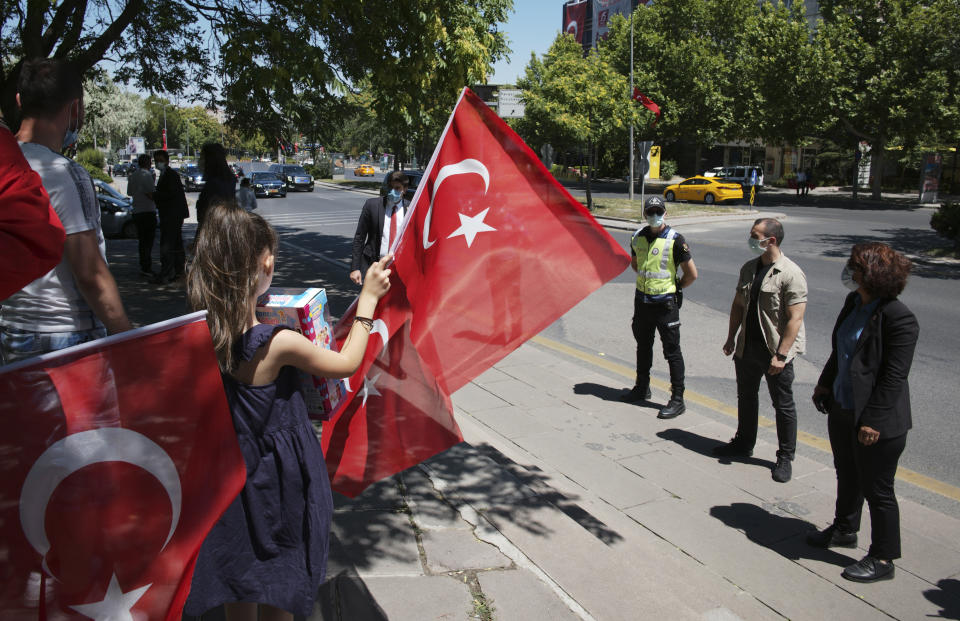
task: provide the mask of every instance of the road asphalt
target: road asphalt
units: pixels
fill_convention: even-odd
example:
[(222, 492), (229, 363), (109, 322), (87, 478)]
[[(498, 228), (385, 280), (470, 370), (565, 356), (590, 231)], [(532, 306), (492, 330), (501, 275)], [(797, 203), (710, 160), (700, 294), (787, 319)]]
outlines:
[[(622, 404), (617, 397), (630, 379), (601, 360), (540, 336), (532, 339), (452, 396), (464, 443), (373, 486), (355, 500), (337, 496), (327, 581), (321, 588), (311, 621), (473, 619), (515, 620), (614, 619), (698, 619), (709, 621), (776, 619), (960, 619), (960, 521), (909, 500), (901, 499), (903, 550), (893, 581), (862, 585), (841, 579), (840, 570), (867, 554), (870, 526), (866, 509), (857, 549), (818, 550), (805, 545), (805, 533), (830, 523), (835, 497), (834, 470), (799, 453), (791, 482), (779, 485), (769, 477), (776, 446), (763, 434), (750, 460), (716, 459), (710, 450), (735, 435), (736, 421), (705, 416), (707, 409), (723, 407), (705, 397), (687, 401), (688, 412), (670, 422), (656, 419), (656, 411), (670, 396), (656, 383), (651, 404)], [(132, 319), (140, 325), (184, 313), (183, 286), (152, 287), (137, 278), (135, 241), (108, 244), (108, 254)], [(309, 265), (309, 275), (339, 293), (345, 270), (330, 261)], [(203, 619), (221, 619), (222, 611), (211, 611)], [(752, 220), (762, 213), (735, 215)]]

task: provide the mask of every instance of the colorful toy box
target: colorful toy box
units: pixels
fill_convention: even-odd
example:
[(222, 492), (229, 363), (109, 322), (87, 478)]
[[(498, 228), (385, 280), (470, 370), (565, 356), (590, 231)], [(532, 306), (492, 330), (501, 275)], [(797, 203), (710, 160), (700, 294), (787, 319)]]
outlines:
[[(257, 319), (265, 324), (286, 326), (302, 334), (319, 347), (336, 350), (336, 344), (332, 337), (333, 328), (331, 322), (326, 293), (322, 288), (297, 289), (293, 288), (272, 288), (258, 299), (256, 311)], [(304, 397), (310, 417), (319, 420), (327, 420), (341, 399), (346, 393), (346, 386), (343, 380), (319, 378), (300, 371)]]

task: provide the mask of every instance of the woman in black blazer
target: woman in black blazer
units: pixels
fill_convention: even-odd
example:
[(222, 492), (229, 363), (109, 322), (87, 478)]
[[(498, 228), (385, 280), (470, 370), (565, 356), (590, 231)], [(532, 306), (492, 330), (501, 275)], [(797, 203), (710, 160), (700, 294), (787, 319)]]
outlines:
[(855, 245), (842, 276), (845, 285), (853, 291), (848, 297), (834, 327), (832, 352), (812, 396), (817, 409), (828, 414), (828, 428), (837, 476), (837, 500), (833, 525), (807, 536), (808, 544), (820, 547), (856, 547), (863, 500), (867, 500), (871, 518), (872, 540), (866, 557), (843, 570), (843, 578), (865, 583), (894, 577), (893, 560), (901, 557), (898, 504), (894, 492), (894, 478), (912, 421), (907, 378), (912, 362), (919, 332), (916, 316), (896, 297), (903, 291), (911, 266), (908, 259), (885, 244), (872, 242)]

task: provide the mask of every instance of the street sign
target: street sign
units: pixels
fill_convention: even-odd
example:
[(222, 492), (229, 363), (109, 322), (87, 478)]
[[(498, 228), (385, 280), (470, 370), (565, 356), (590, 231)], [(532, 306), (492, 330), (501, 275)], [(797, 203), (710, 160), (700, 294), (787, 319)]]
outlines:
[(522, 118), (525, 113), (525, 106), (522, 100), (522, 90), (516, 89), (500, 89), (498, 92), (498, 113), (501, 118)]

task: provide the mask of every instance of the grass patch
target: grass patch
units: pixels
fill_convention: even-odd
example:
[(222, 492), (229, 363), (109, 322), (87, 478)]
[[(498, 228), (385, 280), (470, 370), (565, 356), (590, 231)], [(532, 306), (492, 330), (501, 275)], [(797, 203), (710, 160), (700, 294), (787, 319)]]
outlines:
[[(640, 221), (644, 219), (642, 203), (638, 194), (635, 200), (616, 198), (594, 198), (594, 208), (593, 212), (594, 216), (619, 218), (636, 221)], [(683, 202), (675, 202), (667, 204), (667, 213), (668, 217), (695, 215), (727, 215), (746, 212), (750, 210), (749, 205), (743, 204), (719, 205), (711, 205)], [(585, 198), (577, 197), (582, 204), (586, 205)]]

